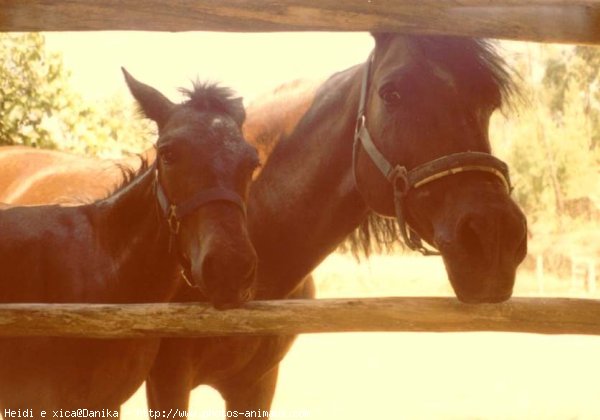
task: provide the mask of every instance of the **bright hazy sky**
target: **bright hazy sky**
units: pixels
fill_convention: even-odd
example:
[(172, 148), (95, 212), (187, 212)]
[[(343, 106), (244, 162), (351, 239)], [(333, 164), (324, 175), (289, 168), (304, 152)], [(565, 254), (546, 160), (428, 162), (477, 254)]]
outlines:
[(127, 92), (120, 69), (122, 65), (139, 80), (156, 87), (172, 99), (180, 100), (175, 88), (191, 86), (190, 81), (196, 79), (218, 81), (234, 89), (246, 98), (246, 105), (253, 96), (296, 78), (311, 78), (325, 76), (365, 60), (373, 45), (372, 37), (366, 33), (240, 33), (193, 32), (175, 33), (143, 32), (73, 32), (69, 33), (45, 33), (48, 49), (62, 52), (65, 64), (72, 74), (72, 86), (90, 100), (110, 96), (118, 91)]

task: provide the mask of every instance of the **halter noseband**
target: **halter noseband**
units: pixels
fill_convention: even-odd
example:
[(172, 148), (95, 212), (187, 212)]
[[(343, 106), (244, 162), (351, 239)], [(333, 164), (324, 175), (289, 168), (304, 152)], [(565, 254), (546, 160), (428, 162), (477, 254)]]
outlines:
[[(243, 199), (236, 192), (226, 189), (217, 187), (203, 190), (201, 190), (187, 200), (177, 204), (170, 203), (159, 180), (158, 169), (155, 169), (155, 177), (154, 182), (157, 201), (162, 214), (166, 221), (169, 229), (170, 235), (169, 249), (172, 250), (175, 239), (180, 232), (181, 220), (185, 217), (195, 212), (201, 207), (210, 203), (220, 201), (232, 203), (241, 210), (244, 215), (246, 214), (246, 207)], [(181, 274), (183, 278), (190, 287), (195, 287), (190, 280), (191, 274), (189, 260), (181, 251), (175, 242), (180, 264), (182, 267)]]
[(439, 252), (431, 250), (425, 247), (419, 235), (407, 223), (405, 217), (405, 198), (411, 189), (415, 189), (439, 179), (459, 173), (474, 171), (490, 173), (498, 177), (506, 188), (509, 194), (512, 190), (508, 166), (504, 162), (488, 153), (468, 151), (447, 155), (420, 165), (410, 170), (400, 164), (394, 165), (388, 161), (375, 145), (366, 126), (366, 104), (370, 73), (374, 55), (372, 51), (367, 61), (363, 74), (353, 148), (352, 165), (355, 186), (358, 190), (356, 167), (359, 147), (363, 148), (376, 166), (392, 185), (394, 192), (394, 205), (400, 233), (404, 242), (410, 249), (419, 251), (424, 255), (440, 255)]

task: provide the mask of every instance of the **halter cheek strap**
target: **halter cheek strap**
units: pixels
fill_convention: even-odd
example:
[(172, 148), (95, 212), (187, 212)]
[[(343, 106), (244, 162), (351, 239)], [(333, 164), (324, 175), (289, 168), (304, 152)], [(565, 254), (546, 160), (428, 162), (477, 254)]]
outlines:
[[(195, 212), (201, 207), (214, 202), (228, 202), (234, 204), (246, 216), (246, 207), (243, 199), (236, 192), (222, 188), (212, 188), (200, 191), (188, 199), (178, 204), (174, 204), (169, 201), (160, 182), (157, 169), (156, 168), (154, 182), (157, 201), (162, 214), (166, 221), (170, 231), (169, 250), (172, 251), (175, 240), (180, 231), (181, 224), (181, 220), (185, 217)], [(182, 269), (181, 273), (183, 278), (189, 286), (194, 287), (191, 281), (191, 269), (189, 260), (186, 255), (179, 250), (179, 247), (175, 246)]]
[(404, 242), (410, 249), (419, 251), (424, 255), (439, 255), (439, 252), (429, 249), (424, 246), (419, 234), (407, 224), (405, 216), (405, 198), (412, 189), (416, 189), (442, 178), (465, 172), (482, 172), (492, 174), (500, 180), (510, 194), (512, 190), (508, 167), (504, 162), (488, 153), (468, 151), (447, 155), (425, 163), (410, 170), (401, 165), (394, 165), (387, 160), (374, 143), (366, 125), (366, 105), (370, 74), (374, 53), (373, 51), (367, 60), (362, 80), (353, 147), (352, 164), (353, 175), (356, 188), (358, 188), (356, 164), (360, 147), (364, 150), (378, 169), (392, 185), (394, 193), (394, 201), (395, 213), (401, 236)]

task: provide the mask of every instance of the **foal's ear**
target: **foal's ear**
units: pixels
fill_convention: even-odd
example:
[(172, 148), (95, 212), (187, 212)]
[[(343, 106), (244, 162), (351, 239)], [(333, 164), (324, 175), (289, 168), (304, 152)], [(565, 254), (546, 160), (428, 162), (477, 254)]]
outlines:
[(138, 81), (123, 68), (121, 68), (125, 78), (125, 80), (131, 93), (138, 103), (142, 110), (145, 116), (155, 121), (160, 129), (166, 121), (170, 112), (174, 105), (172, 102), (156, 89)]

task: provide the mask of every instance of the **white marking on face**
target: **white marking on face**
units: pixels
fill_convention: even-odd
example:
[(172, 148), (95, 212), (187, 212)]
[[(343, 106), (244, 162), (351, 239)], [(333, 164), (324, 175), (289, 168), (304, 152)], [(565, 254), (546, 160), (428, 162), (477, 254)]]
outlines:
[(211, 129), (220, 129), (225, 126), (225, 122), (224, 122), (223, 118), (217, 116), (216, 118), (215, 116), (211, 123)]
[(230, 152), (235, 152), (242, 146), (239, 140), (240, 138), (237, 125), (231, 121), (219, 116), (213, 118), (210, 124), (210, 128), (215, 134), (217, 138), (223, 139), (221, 145), (226, 150)]
[(432, 70), (433, 74), (443, 81), (448, 86), (452, 88), (452, 89), (456, 89), (456, 86), (454, 78), (452, 74), (447, 71), (436, 64), (434, 63), (430, 63)]

